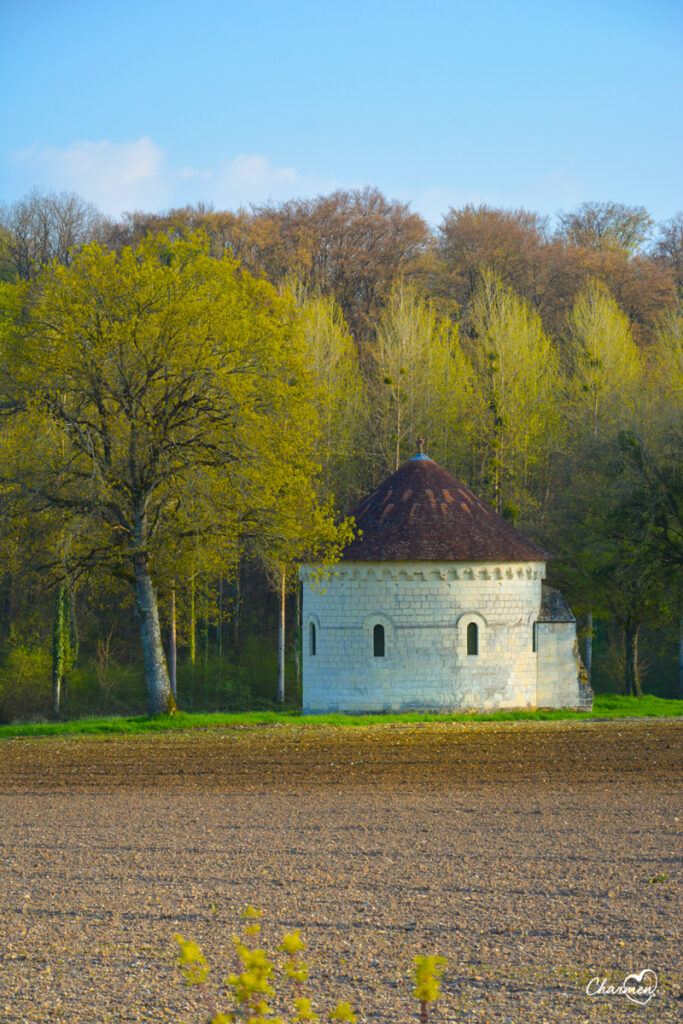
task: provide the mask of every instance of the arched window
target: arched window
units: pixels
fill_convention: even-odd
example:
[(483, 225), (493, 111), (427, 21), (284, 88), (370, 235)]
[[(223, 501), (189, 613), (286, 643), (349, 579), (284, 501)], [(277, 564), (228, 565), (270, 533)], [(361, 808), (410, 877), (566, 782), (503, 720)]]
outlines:
[(467, 625), (467, 655), (478, 655), (478, 628), (476, 623), (472, 622)]
[(373, 629), (373, 657), (385, 657), (385, 633), (384, 626), (380, 624), (376, 624)]
[(315, 625), (312, 621), (309, 626), (309, 656), (316, 656), (316, 629)]

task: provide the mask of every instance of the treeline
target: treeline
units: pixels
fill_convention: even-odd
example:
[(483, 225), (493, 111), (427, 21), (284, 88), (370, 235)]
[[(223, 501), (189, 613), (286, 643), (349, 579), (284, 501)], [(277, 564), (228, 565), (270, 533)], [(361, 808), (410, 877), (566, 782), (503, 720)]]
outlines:
[(559, 216), (553, 229), (548, 218), (528, 211), (469, 206), (448, 212), (435, 232), (406, 204), (389, 200), (373, 188), (235, 211), (216, 211), (201, 205), (172, 210), (164, 214), (130, 213), (114, 223), (74, 194), (46, 195), (36, 191), (0, 212), (3, 234), (0, 276), (30, 279), (52, 258), (67, 264), (72, 252), (93, 239), (114, 250), (135, 245), (149, 233), (180, 232), (201, 228), (209, 234), (212, 255), (230, 254), (255, 276), (264, 276), (277, 286), (294, 279), (316, 294), (333, 295), (359, 345), (372, 340), (378, 317), (397, 277), (416, 282), (422, 293), (464, 323), (482, 268), (489, 268), (540, 314), (546, 332), (561, 337), (574, 301), (591, 278), (602, 280), (629, 318), (638, 342), (650, 342), (663, 314), (676, 307), (683, 285), (683, 212), (657, 226), (644, 208), (612, 203), (589, 203)]
[[(417, 435), (425, 436), (428, 453), (557, 555), (549, 570), (581, 618), (589, 660), (595, 635), (593, 675), (598, 687), (640, 693), (643, 681), (662, 696), (675, 694), (682, 604), (683, 213), (657, 228), (643, 208), (610, 203), (588, 204), (558, 217), (556, 227), (535, 213), (470, 206), (448, 212), (436, 232), (403, 204), (368, 189), (227, 213), (196, 206), (159, 215), (129, 214), (114, 224), (76, 196), (31, 194), (2, 213), (0, 243), (6, 335), (17, 352), (30, 336), (36, 344), (35, 308), (48, 320), (98, 242), (98, 273), (115, 275), (129, 252), (160, 262), (173, 245), (193, 247), (199, 230), (207, 258), (222, 267), (225, 255), (240, 262), (220, 287), (243, 289), (252, 278), (268, 281), (284, 303), (275, 316), (290, 325), (295, 372), (304, 394), (292, 425), (271, 405), (266, 414), (289, 447), (270, 437), (269, 472), (299, 450), (322, 469), (315, 479), (310, 515), (330, 502), (342, 513), (414, 451)], [(251, 507), (249, 530), (238, 522), (246, 509), (231, 509), (230, 542), (219, 559), (207, 557), (216, 495), (196, 515), (193, 548), (150, 552), (150, 574), (160, 594), (164, 634), (172, 627), (170, 608), (176, 606), (180, 694), (198, 702), (226, 703), (271, 697), (275, 670), (260, 653), (274, 635), (282, 566), (305, 556), (305, 539), (273, 542), (265, 559), (257, 541), (269, 532)], [(81, 654), (70, 671), (74, 680), (88, 676), (91, 705), (130, 701), (121, 682), (138, 661), (132, 635), (119, 613), (118, 576), (84, 565), (85, 547), (49, 562), (35, 507), (28, 516), (10, 474), (4, 474), (6, 562), (0, 620), (5, 665), (0, 683), (0, 717), (18, 712), (33, 659), (49, 665), (48, 635), (54, 606), (81, 638)], [(5, 436), (16, 435), (16, 373), (4, 382)], [(190, 319), (175, 346), (195, 346)], [(51, 544), (63, 547), (67, 533), (51, 524)], [(289, 626), (291, 658), (296, 656), (294, 601)], [(72, 434), (75, 425), (53, 420), (51, 429)], [(268, 346), (261, 353), (262, 383), (267, 380)], [(250, 452), (256, 447), (246, 425), (241, 441)], [(55, 286), (56, 265), (64, 268), (61, 289)], [(269, 517), (281, 515), (272, 497)], [(62, 587), (71, 595), (67, 617)], [(12, 501), (24, 517), (10, 516)]]

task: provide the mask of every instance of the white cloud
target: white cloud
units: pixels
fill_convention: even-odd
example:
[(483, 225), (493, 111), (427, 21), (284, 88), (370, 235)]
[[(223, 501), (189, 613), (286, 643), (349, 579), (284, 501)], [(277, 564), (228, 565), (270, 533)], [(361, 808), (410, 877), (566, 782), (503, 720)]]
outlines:
[[(207, 167), (174, 164), (165, 150), (147, 135), (131, 142), (77, 140), (65, 147), (35, 145), (11, 155), (11, 161), (26, 181), (26, 190), (34, 184), (42, 188), (75, 191), (110, 215), (117, 216), (127, 210), (159, 211), (200, 201), (213, 204), (214, 208), (235, 210), (241, 206), (326, 194), (340, 187), (353, 188), (353, 183), (334, 181), (288, 166), (278, 167), (263, 153), (239, 153)], [(527, 209), (550, 213), (574, 207), (585, 198), (583, 185), (559, 167), (540, 174), (535, 178), (491, 186), (490, 182), (479, 187), (470, 181), (459, 181), (411, 190), (378, 185), (388, 197), (407, 201), (433, 225), (438, 225), (450, 207), (459, 208), (469, 203), (511, 208), (525, 205)]]
[(276, 167), (263, 155), (242, 153), (229, 160), (223, 161), (216, 172), (212, 176), (212, 198), (217, 206), (229, 208), (272, 200), (284, 200), (297, 194), (302, 185), (300, 174), (292, 167)]
[(185, 165), (175, 169), (170, 166), (166, 151), (147, 136), (134, 141), (119, 143), (111, 141), (77, 141), (64, 148), (36, 145), (12, 155), (12, 160), (35, 185), (44, 188), (73, 190), (107, 213), (116, 216), (127, 210), (157, 211), (199, 200), (211, 203), (217, 208), (236, 209), (240, 206), (287, 199), (295, 196), (316, 194), (334, 187), (333, 183), (302, 175), (293, 167), (277, 167), (263, 154), (243, 153), (222, 161), (213, 168), (200, 168)]
[(32, 173), (33, 181), (45, 187), (75, 191), (107, 213), (116, 215), (125, 210), (157, 210), (167, 205), (172, 197), (173, 185), (166, 166), (166, 153), (147, 136), (134, 141), (119, 143), (108, 140), (96, 141), (77, 141), (64, 148), (36, 145), (13, 155), (13, 162), (23, 164)]

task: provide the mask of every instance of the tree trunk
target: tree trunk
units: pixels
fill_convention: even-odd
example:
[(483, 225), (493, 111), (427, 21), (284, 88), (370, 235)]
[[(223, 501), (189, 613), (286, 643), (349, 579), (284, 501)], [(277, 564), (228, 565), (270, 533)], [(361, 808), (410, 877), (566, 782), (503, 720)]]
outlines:
[(156, 593), (148, 570), (146, 553), (137, 551), (134, 558), (136, 601), (136, 611), (140, 629), (148, 691), (148, 709), (150, 717), (161, 714), (173, 714), (177, 710), (171, 689), (162, 642)]
[(401, 430), (401, 416), (400, 393), (400, 386), (399, 388), (397, 399), (397, 410), (396, 433), (395, 471), (399, 469), (400, 465), (400, 452)]
[(280, 703), (283, 703), (285, 698), (285, 603), (286, 571), (283, 565), (281, 576), (280, 603), (280, 609), (278, 639), (278, 679), (277, 698)]
[(236, 652), (240, 646), (240, 628), (242, 600), (242, 568), (239, 564), (237, 570), (235, 577), (235, 591), (232, 622), (232, 638), (233, 648)]
[(207, 673), (209, 657), (210, 627), (209, 614), (209, 606), (208, 583), (202, 595), (202, 617), (200, 621), (201, 651), (201, 657), (205, 678)]
[(79, 651), (79, 637), (74, 590), (67, 584), (64, 593), (64, 606), (63, 619), (65, 634), (64, 659), (61, 695), (61, 703), (63, 708), (68, 705), (68, 690), (71, 672), (77, 662)]
[(69, 639), (69, 645), (70, 667), (74, 667), (78, 659), (80, 642), (79, 638), (78, 621), (75, 594), (75, 590), (72, 586), (68, 592)]
[(496, 388), (495, 376), (496, 372), (496, 360), (494, 355), (489, 355), (488, 360), (489, 390), (489, 405), (492, 415), (491, 457), (489, 461), (489, 474), (493, 487), (493, 505), (497, 513), (501, 514), (502, 503), (501, 498), (501, 483), (500, 464), (501, 437), (503, 421), (500, 414), (498, 394)]
[(218, 612), (216, 630), (217, 675), (217, 702), (219, 701), (222, 690), (222, 673), (223, 625), (223, 576), (219, 574), (218, 587)]
[(65, 619), (65, 598), (66, 588), (64, 583), (60, 583), (56, 589), (53, 628), (52, 688), (52, 709), (55, 717), (60, 714), (61, 706), (62, 686), (65, 664), (67, 625)]
[(642, 696), (638, 659), (638, 637), (640, 624), (629, 624), (624, 627), (625, 659), (625, 685), (626, 695)]
[(593, 615), (592, 610), (587, 613), (586, 620), (585, 657), (585, 666), (589, 683), (591, 682), (592, 676), (592, 663), (593, 641)]
[(177, 697), (177, 644), (176, 621), (176, 598), (175, 587), (173, 583), (171, 590), (170, 599), (170, 621), (169, 644), (169, 673), (171, 690), (175, 700)]
[(301, 670), (302, 662), (302, 640), (301, 617), (301, 583), (297, 581), (295, 593), (295, 645), (294, 649), (296, 685), (300, 693), (302, 686)]
[(218, 582), (218, 618), (216, 630), (216, 651), (219, 661), (219, 665), (222, 657), (222, 634), (223, 612), (223, 578), (220, 574)]
[(195, 600), (195, 575), (193, 571), (190, 582), (190, 612), (189, 635), (189, 653), (191, 666), (194, 666), (196, 658), (196, 623)]

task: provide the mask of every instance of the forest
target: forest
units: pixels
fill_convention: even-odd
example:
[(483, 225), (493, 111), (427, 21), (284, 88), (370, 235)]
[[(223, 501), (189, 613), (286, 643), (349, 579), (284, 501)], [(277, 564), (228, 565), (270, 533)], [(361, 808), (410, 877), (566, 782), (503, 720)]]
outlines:
[[(201, 205), (155, 214), (133, 212), (113, 221), (75, 194), (33, 192), (0, 210), (0, 722), (76, 715), (265, 708), (300, 700), (297, 564), (309, 560), (332, 562), (352, 534), (349, 514), (359, 499), (414, 453), (420, 435), (427, 453), (553, 555), (547, 571), (577, 615), (583, 655), (596, 692), (683, 696), (683, 212), (657, 225), (644, 208), (611, 202), (586, 203), (553, 219), (532, 212), (471, 205), (449, 210), (435, 229), (409, 208), (370, 187), (228, 212)], [(278, 630), (286, 653), (286, 671), (278, 675)]]

